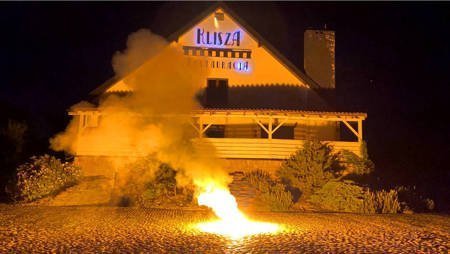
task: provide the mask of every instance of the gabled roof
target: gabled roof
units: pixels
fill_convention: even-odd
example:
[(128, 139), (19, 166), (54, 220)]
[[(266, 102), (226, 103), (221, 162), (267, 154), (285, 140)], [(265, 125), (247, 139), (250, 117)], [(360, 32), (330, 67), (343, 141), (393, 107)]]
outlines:
[(255, 30), (242, 19), (230, 8), (226, 4), (222, 2), (217, 2), (211, 6), (204, 11), (189, 23), (188, 23), (180, 29), (168, 37), (170, 42), (175, 41), (182, 35), (213, 12), (214, 11), (220, 8), (225, 12), (245, 30), (255, 38), (261, 46), (263, 46), (267, 49), (269, 53), (293, 73), (301, 80), (305, 82), (311, 89), (320, 88), (320, 86), (306, 74), (300, 70), (273, 46), (266, 40)]
[[(216, 2), (209, 7), (194, 18), (191, 22), (186, 24), (180, 29), (168, 37), (169, 42), (177, 41), (177, 39), (198, 23), (200, 22), (214, 11), (220, 8), (225, 12), (237, 23), (257, 40), (259, 45), (264, 46), (270, 54), (302, 81), (311, 88), (314, 89), (320, 88), (320, 86), (312, 79), (293, 64), (283, 55), (274, 47), (267, 41), (256, 31), (243, 20), (232, 10), (223, 2)], [(103, 93), (122, 78), (115, 76), (104, 83), (89, 93), (89, 95), (99, 95)]]
[(116, 76), (113, 77), (104, 82), (104, 83), (93, 90), (88, 94), (92, 96), (98, 95), (100, 95), (103, 93), (117, 82), (120, 81), (121, 77), (120, 77), (116, 75)]

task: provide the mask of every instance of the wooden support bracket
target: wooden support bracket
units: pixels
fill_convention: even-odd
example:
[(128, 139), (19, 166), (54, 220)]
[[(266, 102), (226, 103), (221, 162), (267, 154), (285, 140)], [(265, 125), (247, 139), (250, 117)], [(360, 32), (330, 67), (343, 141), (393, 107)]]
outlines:
[[(347, 121), (343, 120), (341, 121), (355, 134), (358, 139), (358, 141), (362, 141), (362, 132), (361, 134), (358, 132), (360, 128), (359, 127), (359, 123), (358, 126), (358, 131), (355, 130)], [(362, 131), (362, 128), (361, 129)]]
[(212, 127), (212, 123), (211, 123), (207, 125), (205, 125), (207, 126), (202, 129), (202, 133), (204, 133), (211, 125)]
[(200, 129), (196, 126), (194, 122), (190, 120), (189, 123), (197, 132), (200, 132)]
[(283, 119), (272, 131), (273, 134), (276, 130), (278, 130), (285, 122), (286, 124), (286, 121), (290, 118), (287, 117)]
[(269, 131), (258, 119), (254, 118), (253, 120), (268, 134), (269, 134)]

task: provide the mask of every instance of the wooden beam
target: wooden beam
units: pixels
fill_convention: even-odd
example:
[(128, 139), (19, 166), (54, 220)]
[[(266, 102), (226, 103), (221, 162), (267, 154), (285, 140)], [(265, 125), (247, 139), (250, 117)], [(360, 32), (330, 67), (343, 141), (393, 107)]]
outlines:
[(200, 132), (199, 128), (195, 125), (193, 121), (189, 120), (189, 124), (198, 132)]
[(363, 138), (363, 133), (362, 120), (358, 120), (358, 132), (359, 134), (358, 138), (358, 142), (362, 142)]
[(203, 133), (213, 124), (211, 123), (207, 125), (205, 125), (207, 126), (202, 129), (202, 133)]
[(284, 121), (282, 121), (273, 129), (272, 133), (273, 133), (277, 130), (285, 123), (286, 123), (286, 122), (288, 119), (288, 117), (287, 117), (282, 120)]
[(358, 141), (361, 139), (363, 138), (359, 136), (361, 135), (347, 122), (348, 121), (343, 120), (341, 121), (355, 134), (358, 139)]
[(265, 131), (266, 131), (267, 134), (269, 134), (269, 131), (258, 119), (254, 118), (252, 119)]
[(199, 133), (199, 138), (202, 138), (203, 136), (203, 131), (204, 133), (203, 128), (203, 119), (200, 117), (198, 121), (198, 123), (199, 129), (198, 127), (199, 132), (198, 135)]
[(78, 155), (79, 153), (79, 147), (81, 136), (83, 129), (82, 123), (83, 119), (83, 115), (81, 114), (79, 114), (78, 117), (79, 118), (78, 125), (77, 137), (75, 143), (76, 141), (75, 150), (75, 155)]
[(273, 118), (271, 117), (269, 117), (268, 132), (268, 139), (271, 140), (272, 140), (273, 128)]

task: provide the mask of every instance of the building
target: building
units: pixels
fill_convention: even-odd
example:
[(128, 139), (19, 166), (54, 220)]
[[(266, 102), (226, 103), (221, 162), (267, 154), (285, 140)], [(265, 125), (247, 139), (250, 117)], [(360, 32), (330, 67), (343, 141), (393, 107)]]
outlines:
[[(254, 30), (223, 4), (219, 4), (198, 17), (194, 22), (172, 36), (170, 42), (182, 46), (185, 56), (190, 57), (202, 56), (208, 58), (204, 64), (209, 71), (208, 77), (204, 82), (204, 95), (200, 98), (203, 108), (192, 112), (192, 125), (199, 135), (195, 142), (201, 149), (202, 141), (207, 140), (216, 147), (218, 156), (225, 160), (226, 167), (230, 170), (238, 169), (242, 170), (255, 168), (271, 170), (279, 166), (282, 160), (287, 158), (307, 140), (316, 139), (327, 142), (333, 146), (336, 151), (346, 149), (360, 155), (363, 138), (363, 122), (367, 117), (366, 113), (346, 112), (334, 112), (333, 107), (333, 97), (335, 86), (335, 39), (333, 30), (305, 30), (304, 57), (305, 73), (291, 63)], [(82, 133), (85, 128), (94, 127), (99, 113), (95, 107), (79, 107), (69, 113), (79, 121), (78, 133)], [(93, 96), (102, 96), (106, 94), (134, 92), (123, 80), (113, 80), (92, 91)], [(90, 160), (111, 154), (81, 146), (75, 152), (78, 162), (82, 164)], [(343, 129), (347, 129), (354, 136), (353, 140), (342, 140), (340, 136)], [(127, 151), (122, 151), (114, 156), (127, 156)]]

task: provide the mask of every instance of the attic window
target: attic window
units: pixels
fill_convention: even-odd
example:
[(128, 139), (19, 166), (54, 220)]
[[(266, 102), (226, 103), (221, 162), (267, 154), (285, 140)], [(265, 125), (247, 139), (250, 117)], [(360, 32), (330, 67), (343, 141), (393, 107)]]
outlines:
[(224, 13), (222, 12), (215, 12), (215, 19), (219, 21), (223, 21), (224, 19)]

